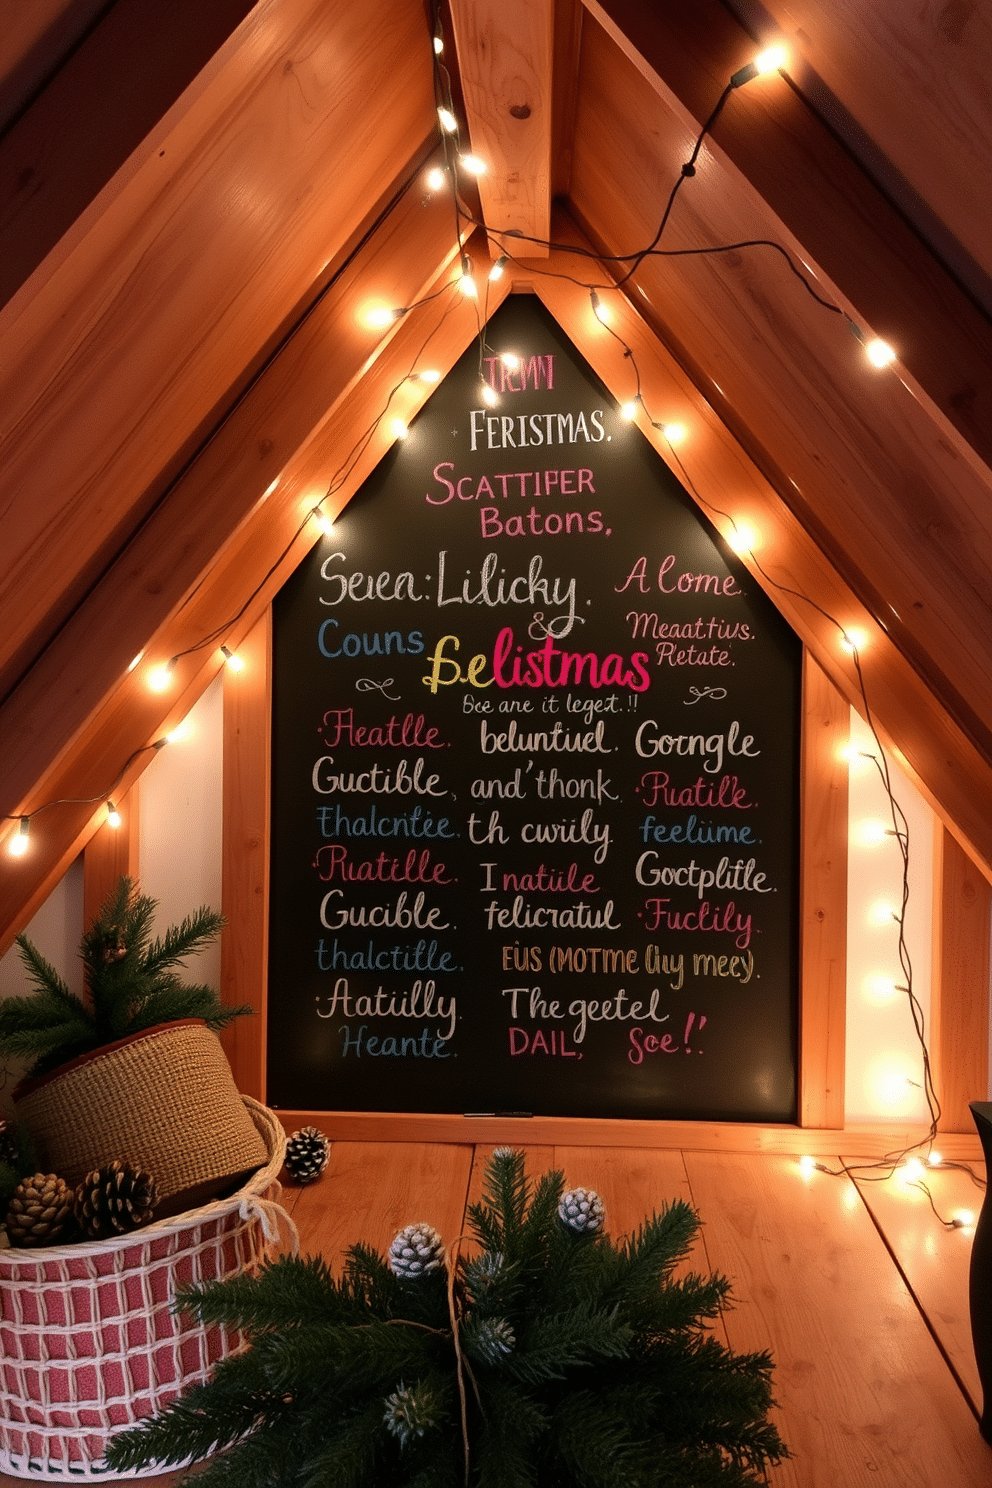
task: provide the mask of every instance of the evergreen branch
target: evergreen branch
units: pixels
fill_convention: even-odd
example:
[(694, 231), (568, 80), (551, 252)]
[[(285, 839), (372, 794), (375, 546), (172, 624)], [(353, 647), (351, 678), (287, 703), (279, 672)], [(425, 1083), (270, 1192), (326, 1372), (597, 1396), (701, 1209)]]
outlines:
[(157, 938), (144, 952), (142, 958), (142, 971), (149, 976), (153, 976), (184, 962), (185, 958), (202, 950), (214, 939), (226, 923), (224, 916), (204, 905), (175, 925), (168, 928), (161, 938)]

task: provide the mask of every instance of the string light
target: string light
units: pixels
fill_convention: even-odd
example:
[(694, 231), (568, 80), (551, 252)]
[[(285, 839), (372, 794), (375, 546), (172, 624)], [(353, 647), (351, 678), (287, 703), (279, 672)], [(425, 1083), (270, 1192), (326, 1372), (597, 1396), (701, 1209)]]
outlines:
[(441, 377), (440, 370), (429, 368), (423, 370), (416, 374), (419, 380), (429, 385), (435, 385), (440, 381)]
[(761, 543), (756, 529), (746, 522), (735, 522), (727, 539), (728, 545), (735, 554), (742, 556), (755, 550)]
[(637, 417), (639, 399), (635, 399), (624, 403), (619, 410), (622, 418), (627, 421), (632, 421)]
[(975, 1221), (974, 1213), (968, 1209), (959, 1209), (952, 1217), (951, 1223), (956, 1228), (963, 1228), (972, 1226)]
[(163, 692), (171, 685), (172, 675), (177, 661), (177, 657), (171, 657), (169, 661), (153, 669), (148, 676), (148, 685), (153, 692)]
[(886, 837), (896, 836), (895, 832), (890, 828), (886, 828), (884, 823), (876, 821), (866, 821), (861, 824), (859, 832), (860, 840), (866, 845), (877, 845), (884, 841)]
[(943, 1156), (938, 1150), (932, 1149), (928, 1155), (927, 1160), (929, 1167), (940, 1167), (943, 1163)]
[(810, 1178), (817, 1169), (818, 1165), (814, 1157), (809, 1154), (805, 1154), (800, 1157), (798, 1166), (804, 1178)]
[(487, 383), (483, 383), (481, 389), (481, 396), (482, 400), (487, 406), (492, 407), (496, 406), (498, 399), (497, 395), (491, 386)]
[(760, 76), (768, 75), (785, 67), (788, 57), (784, 47), (777, 45), (761, 51), (755, 58), (732, 75), (729, 86), (735, 89)]
[(685, 425), (677, 422), (663, 424), (661, 427), (661, 433), (669, 444), (674, 446), (680, 443), (686, 438), (687, 430)]
[(476, 156), (469, 154), (464, 154), (459, 157), (459, 162), (464, 170), (470, 174), (477, 177), (486, 173), (487, 168), (486, 163)]
[(390, 307), (382, 305), (376, 305), (365, 308), (360, 317), (370, 328), (385, 328), (397, 320), (405, 313), (405, 309)]
[(608, 309), (601, 300), (596, 290), (592, 289), (590, 292), (590, 301), (593, 313), (597, 320), (604, 325), (609, 325), (612, 317)]
[(867, 641), (867, 635), (863, 630), (853, 627), (849, 627), (842, 632), (840, 639), (841, 647), (851, 653), (863, 650)]
[(436, 33), (433, 38), (433, 48), (435, 55), (439, 56), (443, 53), (444, 47), (443, 38)]
[(506, 255), (500, 255), (492, 266), (489, 272), (488, 278), (490, 282), (495, 282), (503, 277), (508, 259)]
[(30, 816), (21, 816), (17, 832), (10, 838), (8, 850), (11, 856), (18, 857), (22, 856), (28, 851), (30, 831)]
[(323, 511), (319, 505), (314, 507), (311, 514), (321, 534), (325, 536), (329, 536), (333, 530), (334, 526), (333, 519)]
[(891, 345), (880, 338), (875, 337), (865, 343), (865, 353), (868, 360), (874, 367), (881, 369), (891, 364), (896, 358), (896, 354)]
[(225, 645), (221, 645), (220, 650), (229, 669), (234, 672), (239, 672), (244, 670), (245, 664), (242, 658), (232, 651)]
[(467, 297), (477, 297), (477, 291), (471, 269), (471, 262), (467, 255), (462, 255), (459, 278), (457, 282), (460, 290)]
[(107, 825), (116, 830), (120, 828), (122, 821), (120, 814), (115, 806), (113, 801), (108, 799), (107, 804)]
[(456, 118), (452, 111), (445, 107), (441, 106), (437, 110), (439, 122), (443, 131), (448, 134), (454, 134), (458, 127)]
[(505, 352), (501, 354), (500, 359), (504, 367), (511, 372), (516, 370), (520, 367), (521, 363), (519, 356), (512, 352)]
[(438, 167), (434, 167), (428, 173), (426, 177), (426, 185), (431, 191), (436, 192), (442, 189), (446, 183), (446, 176), (443, 170)]
[(391, 422), (390, 427), (393, 437), (398, 440), (404, 440), (407, 436), (409, 431), (407, 425), (402, 419), (394, 418)]

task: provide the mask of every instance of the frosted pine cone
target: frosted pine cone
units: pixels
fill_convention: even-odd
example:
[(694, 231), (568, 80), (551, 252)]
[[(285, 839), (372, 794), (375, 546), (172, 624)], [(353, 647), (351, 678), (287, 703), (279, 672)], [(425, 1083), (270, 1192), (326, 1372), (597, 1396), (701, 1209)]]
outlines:
[(439, 1421), (439, 1402), (435, 1393), (428, 1387), (410, 1388), (401, 1383), (385, 1402), (384, 1422), (388, 1430), (398, 1438), (401, 1446), (422, 1435)]
[(593, 1190), (579, 1187), (565, 1192), (559, 1202), (558, 1214), (563, 1223), (578, 1234), (591, 1233), (601, 1229), (605, 1221), (605, 1208), (599, 1195)]
[(484, 1362), (492, 1365), (500, 1363), (515, 1349), (516, 1339), (512, 1326), (506, 1319), (496, 1318), (482, 1320), (463, 1330), (463, 1337), (467, 1347)]
[(396, 1235), (389, 1248), (388, 1263), (394, 1274), (402, 1280), (415, 1280), (443, 1266), (444, 1252), (441, 1237), (433, 1227), (425, 1223), (416, 1223), (407, 1226)]
[(307, 1126), (294, 1132), (287, 1141), (285, 1165), (292, 1177), (300, 1184), (307, 1184), (320, 1176), (327, 1164), (330, 1151), (330, 1143), (326, 1136), (313, 1126)]
[(157, 1199), (156, 1184), (148, 1174), (116, 1159), (104, 1167), (89, 1173), (76, 1189), (73, 1206), (77, 1224), (87, 1238), (95, 1240), (109, 1238), (135, 1230), (151, 1220)]
[(72, 1194), (65, 1182), (55, 1174), (37, 1173), (22, 1180), (13, 1193), (6, 1219), (6, 1228), (12, 1245), (20, 1247), (35, 1247), (53, 1244), (62, 1234), (72, 1216)]
[(477, 1299), (485, 1294), (502, 1274), (505, 1266), (505, 1258), (501, 1252), (484, 1252), (464, 1264), (465, 1281), (471, 1295)]

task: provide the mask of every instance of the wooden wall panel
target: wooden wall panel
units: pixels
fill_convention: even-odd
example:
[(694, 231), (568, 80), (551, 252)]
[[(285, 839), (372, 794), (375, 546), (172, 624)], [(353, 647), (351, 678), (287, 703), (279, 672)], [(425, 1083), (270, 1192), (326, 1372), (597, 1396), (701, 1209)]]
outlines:
[(801, 953), (799, 1122), (804, 1127), (838, 1128), (844, 1126), (846, 1014), (848, 766), (841, 753), (848, 740), (850, 707), (808, 652), (804, 655), (802, 765)]
[(990, 916), (992, 912), (992, 888), (947, 830), (937, 822), (934, 861), (933, 955), (930, 1028), (932, 1069), (937, 1094), (942, 1110), (939, 1126), (940, 1132), (969, 1132), (974, 1128), (968, 1102), (988, 1099), (989, 1075)]
[(136, 786), (113, 800), (122, 822), (116, 830), (106, 821), (99, 826), (87, 843), (83, 855), (83, 927), (88, 929), (123, 875), (138, 880), (140, 875), (139, 836), (140, 790)]
[(236, 650), (245, 667), (239, 672), (225, 668), (223, 694), (223, 820), (222, 909), (228, 923), (221, 940), (221, 998), (226, 1005), (250, 1004), (253, 1014), (237, 1019), (222, 1032), (222, 1040), (239, 1090), (263, 1102), (265, 1098), (265, 1064), (267, 1011), (271, 699), (271, 610), (266, 610)]

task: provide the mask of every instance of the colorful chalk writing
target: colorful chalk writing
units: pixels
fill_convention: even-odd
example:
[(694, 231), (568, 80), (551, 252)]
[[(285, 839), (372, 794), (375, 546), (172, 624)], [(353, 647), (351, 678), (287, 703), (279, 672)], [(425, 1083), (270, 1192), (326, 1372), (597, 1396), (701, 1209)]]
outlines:
[(279, 595), (275, 605), (268, 1097), (275, 1106), (332, 1110), (520, 1113), (790, 1122), (796, 1107), (799, 644), (763, 593), (556, 326), (530, 296), (514, 296), (490, 323), (482, 369), (497, 404), (482, 406), (478, 347), (465, 355)]

